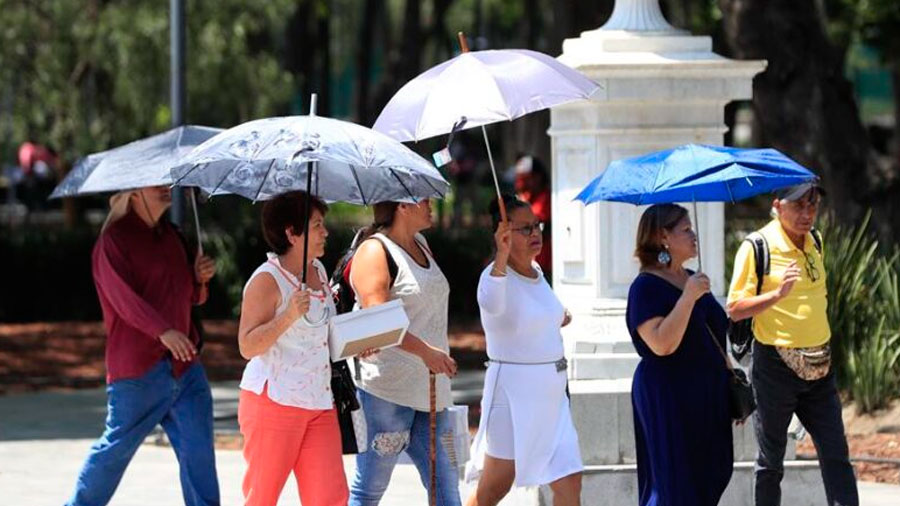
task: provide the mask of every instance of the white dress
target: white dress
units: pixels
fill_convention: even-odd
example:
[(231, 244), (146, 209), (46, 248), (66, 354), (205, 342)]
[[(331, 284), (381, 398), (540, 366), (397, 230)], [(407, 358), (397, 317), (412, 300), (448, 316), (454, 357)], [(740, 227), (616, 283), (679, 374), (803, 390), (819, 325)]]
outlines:
[(490, 277), (491, 263), (482, 273), (478, 288), (478, 299), (490, 362), (486, 373), (480, 423), (471, 450), (472, 457), (466, 467), (466, 481), (474, 481), (481, 475), (485, 455), (515, 461), (515, 486), (533, 486), (542, 485), (583, 470), (577, 435), (571, 416), (566, 389), (566, 370), (558, 370), (556, 362), (564, 356), (560, 327), (563, 321), (565, 310), (544, 278), (538, 266), (534, 263), (539, 278), (534, 279), (519, 275), (509, 268), (505, 277)]
[[(252, 358), (245, 367), (239, 388), (260, 395), (267, 386), (267, 396), (273, 401), (281, 405), (314, 410), (327, 410), (335, 406), (331, 389), (331, 364), (328, 343), (328, 324), (313, 328), (298, 318), (265, 352)], [(282, 302), (276, 311), (276, 317), (285, 310), (289, 300), (299, 283), (298, 279), (280, 266), (276, 255), (268, 253), (269, 260), (258, 267), (248, 280), (244, 290), (256, 276), (267, 273), (273, 277), (279, 288)], [(310, 300), (309, 316), (315, 320), (327, 309), (331, 315), (336, 314), (333, 300), (327, 288), (323, 291), (314, 292)], [(316, 272), (324, 282), (323, 286), (328, 287), (324, 266), (316, 259), (313, 263)]]

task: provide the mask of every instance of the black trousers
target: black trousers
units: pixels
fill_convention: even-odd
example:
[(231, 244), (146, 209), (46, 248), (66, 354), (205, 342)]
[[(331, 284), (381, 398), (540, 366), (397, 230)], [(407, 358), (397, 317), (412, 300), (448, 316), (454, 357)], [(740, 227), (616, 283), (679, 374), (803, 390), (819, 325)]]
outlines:
[(783, 464), (787, 441), (787, 428), (795, 412), (812, 439), (817, 450), (828, 506), (858, 506), (859, 502), (855, 476), (850, 461), (841, 413), (841, 407), (833, 372), (818, 380), (809, 381), (799, 378), (783, 361), (775, 348), (755, 341), (753, 345), (753, 358), (751, 376), (758, 407), (754, 414), (754, 427), (759, 447), (755, 475), (755, 506), (779, 506), (781, 502), (781, 483), (784, 473)]

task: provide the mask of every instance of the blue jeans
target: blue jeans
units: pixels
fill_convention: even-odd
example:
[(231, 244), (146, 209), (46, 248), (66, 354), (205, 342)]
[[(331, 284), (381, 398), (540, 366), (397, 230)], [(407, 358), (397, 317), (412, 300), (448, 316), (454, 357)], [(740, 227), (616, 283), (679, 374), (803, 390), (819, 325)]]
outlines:
[[(360, 389), (359, 396), (364, 410), (368, 434), (368, 448), (366, 452), (357, 455), (357, 469), (350, 493), (349, 506), (377, 506), (387, 487), (400, 453), (405, 451), (416, 466), (423, 484), (430, 494), (429, 431), (429, 413), (422, 412), (381, 399)], [(461, 505), (458, 488), (459, 476), (457, 467), (448, 454), (442, 441), (453, 433), (448, 413), (445, 409), (437, 414), (436, 494), (438, 506), (457, 506)]]
[(74, 494), (67, 504), (71, 506), (85, 506), (106, 505), (110, 500), (135, 452), (156, 425), (161, 424), (168, 436), (180, 465), (180, 479), (185, 506), (216, 505), (220, 502), (213, 443), (212, 397), (204, 370), (198, 362), (177, 379), (172, 376), (171, 362), (165, 358), (141, 378), (118, 380), (107, 386), (108, 400), (108, 413), (103, 435), (94, 443), (78, 477)]
[(855, 476), (850, 460), (841, 413), (841, 407), (833, 372), (818, 380), (808, 381), (797, 376), (783, 361), (774, 347), (757, 342), (753, 342), (751, 378), (758, 406), (753, 419), (758, 443), (758, 453), (755, 476), (755, 505), (760, 506), (777, 506), (781, 504), (781, 483), (784, 473), (783, 463), (786, 449), (788, 426), (794, 412), (808, 432), (817, 450), (828, 506), (859, 506), (859, 500)]

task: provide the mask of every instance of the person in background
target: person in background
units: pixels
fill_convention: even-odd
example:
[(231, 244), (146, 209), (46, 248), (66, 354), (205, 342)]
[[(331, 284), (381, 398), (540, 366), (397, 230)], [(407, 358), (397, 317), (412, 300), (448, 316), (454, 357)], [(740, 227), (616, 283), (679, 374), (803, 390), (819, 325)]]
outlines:
[(478, 288), (478, 301), (488, 349), (489, 363), (486, 375), (479, 428), (472, 446), (472, 458), (467, 466), (466, 480), (478, 479), (477, 491), (469, 498), (468, 506), (494, 506), (503, 499), (515, 481), (516, 486), (549, 485), (555, 506), (579, 505), (583, 467), (566, 389), (566, 364), (560, 328), (570, 322), (571, 318), (550, 287), (535, 260), (542, 248), (541, 225), (526, 202), (507, 195), (504, 199), (509, 222), (501, 222), (497, 201), (493, 202), (490, 210), (494, 223), (496, 254), (494, 261), (482, 272)]
[(517, 159), (515, 166), (515, 189), (519, 198), (530, 204), (532, 212), (544, 226), (542, 234), (543, 238), (543, 245), (541, 251), (536, 260), (548, 280), (552, 279), (552, 255), (551, 244), (552, 240), (551, 227), (551, 193), (549, 173), (542, 162), (538, 159), (530, 155), (520, 155)]
[(639, 500), (641, 506), (716, 506), (731, 479), (733, 467), (732, 424), (728, 407), (730, 373), (724, 359), (727, 318), (724, 310), (710, 292), (710, 282), (706, 274), (690, 272), (682, 265), (697, 254), (697, 238), (686, 209), (673, 203), (650, 206), (642, 215), (638, 228), (635, 255), (641, 264), (641, 271), (630, 286), (626, 312), (627, 326), (636, 350), (642, 358), (634, 373), (632, 386)]
[[(244, 289), (238, 339), (241, 355), (249, 360), (241, 379), (238, 418), (244, 441), (243, 452), (247, 465), (242, 487), (247, 506), (275, 506), (290, 472), (294, 473), (301, 503), (312, 506), (341, 506), (347, 503), (348, 489), (344, 472), (340, 431), (331, 388), (331, 364), (328, 343), (328, 319), (336, 312), (325, 269), (318, 259), (324, 254), (327, 235), (324, 219), (327, 208), (323, 202), (299, 190), (277, 196), (263, 204), (262, 215), (263, 236), (272, 251), (251, 276)], [(307, 199), (310, 206), (306, 290), (301, 289), (302, 281)]]
[(765, 239), (769, 254), (769, 269), (757, 294), (756, 262), (752, 243), (745, 241), (737, 251), (727, 305), (730, 316), (735, 321), (751, 318), (753, 336), (751, 378), (757, 404), (753, 422), (758, 443), (758, 452), (755, 476), (755, 505), (774, 506), (781, 504), (781, 488), (788, 427), (794, 412), (809, 433), (817, 450), (828, 505), (857, 506), (859, 502), (855, 476), (850, 460), (841, 413), (842, 409), (830, 360), (831, 331), (827, 317), (827, 290), (821, 238), (813, 228), (823, 192), (817, 184), (805, 184), (779, 190), (772, 204), (773, 220), (757, 232)]
[(144, 440), (159, 423), (165, 430), (177, 457), (184, 503), (189, 506), (219, 505), (219, 493), (214, 454), (212, 397), (204, 370), (198, 359), (200, 341), (197, 329), (191, 318), (192, 305), (205, 303), (208, 293), (207, 285), (215, 272), (215, 264), (209, 257), (201, 256), (192, 259), (178, 230), (162, 217), (171, 204), (171, 189), (165, 185), (120, 193), (111, 198), (111, 209), (93, 251), (92, 259), (93, 275), (102, 310), (107, 337), (106, 354), (108, 409), (104, 433), (93, 446), (79, 474), (73, 495), (67, 504), (71, 506), (105, 505), (109, 502), (131, 459)]

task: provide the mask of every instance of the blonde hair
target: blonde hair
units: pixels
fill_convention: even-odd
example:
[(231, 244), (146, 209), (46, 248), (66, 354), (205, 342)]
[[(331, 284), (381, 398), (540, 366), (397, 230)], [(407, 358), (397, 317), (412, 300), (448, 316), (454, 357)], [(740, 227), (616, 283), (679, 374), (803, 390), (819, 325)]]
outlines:
[(130, 191), (125, 191), (114, 194), (109, 200), (110, 208), (109, 212), (101, 228), (101, 233), (109, 226), (123, 217), (131, 210), (131, 197), (139, 190), (132, 190)]

